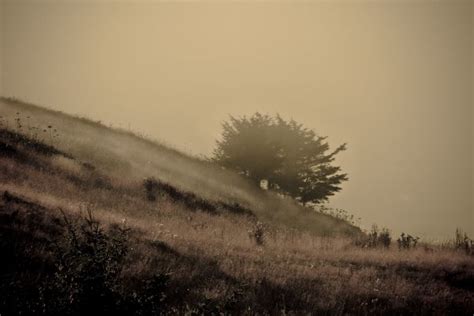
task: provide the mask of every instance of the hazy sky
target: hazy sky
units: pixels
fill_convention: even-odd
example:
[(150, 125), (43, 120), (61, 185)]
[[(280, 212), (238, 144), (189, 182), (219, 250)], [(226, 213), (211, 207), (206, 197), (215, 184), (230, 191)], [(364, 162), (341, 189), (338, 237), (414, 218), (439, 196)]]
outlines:
[(474, 1), (377, 1), (241, 2), (222, 2), (161, 3), (148, 1), (121, 2), (105, 1), (36, 1), (8, 0), (2, 2), (0, 55), (3, 59), (3, 95), (17, 97), (67, 112), (127, 126), (194, 154), (209, 154), (220, 131), (220, 123), (229, 115), (250, 114), (257, 110), (293, 118), (328, 138), (333, 147), (343, 142), (348, 142), (348, 150), (340, 155), (339, 162), (351, 179), (330, 203), (361, 217), (365, 226), (375, 223), (392, 228), (395, 232), (406, 231), (430, 237), (443, 237), (452, 234), (457, 226), (474, 233), (473, 182), (473, 75)]

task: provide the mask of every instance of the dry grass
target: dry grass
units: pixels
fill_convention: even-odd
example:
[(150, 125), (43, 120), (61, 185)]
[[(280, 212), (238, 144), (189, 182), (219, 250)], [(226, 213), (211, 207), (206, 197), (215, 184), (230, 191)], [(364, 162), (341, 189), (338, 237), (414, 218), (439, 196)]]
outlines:
[[(256, 188), (243, 178), (196, 157), (191, 157), (156, 142), (139, 137), (129, 131), (109, 128), (101, 124), (86, 119), (82, 119), (21, 102), (4, 99), (0, 99), (0, 114), (3, 118), (4, 124), (24, 134), (30, 135), (71, 155), (80, 161), (90, 163), (106, 177), (125, 180), (130, 183), (138, 183), (150, 177), (169, 183), (179, 189), (196, 193), (200, 197), (211, 200), (219, 200), (232, 203), (236, 202), (245, 207), (251, 209), (262, 219), (287, 226), (328, 235), (335, 232), (346, 233), (354, 233), (358, 229), (332, 217), (321, 214), (315, 215), (288, 198), (283, 198)], [(48, 125), (57, 130), (58, 137), (50, 137)], [(23, 123), (21, 129), (16, 128), (15, 121), (19, 117)], [(29, 130), (33, 127), (40, 127), (37, 129)]]
[[(133, 239), (128, 263), (124, 265), (122, 274), (132, 289), (135, 279), (145, 279), (157, 273), (169, 274), (172, 280), (166, 293), (170, 299), (168, 312), (180, 314), (192, 310), (207, 314), (205, 309), (199, 311), (198, 306), (204, 302), (222, 310), (223, 304), (232, 300), (235, 293), (240, 293), (237, 313), (272, 313), (317, 311), (331, 314), (358, 313), (364, 314), (411, 313), (459, 314), (472, 310), (474, 301), (472, 282), (474, 278), (474, 263), (472, 258), (459, 251), (443, 249), (437, 249), (427, 252), (421, 248), (401, 251), (396, 248), (386, 249), (362, 249), (354, 246), (349, 239), (319, 237), (280, 230), (269, 231), (263, 246), (257, 246), (246, 230), (253, 225), (249, 220), (232, 215), (218, 216), (176, 208), (164, 202), (154, 221), (127, 216), (125, 224), (133, 229)], [(104, 227), (123, 224), (121, 216), (98, 208), (93, 214)], [(59, 212), (50, 206), (44, 209), (45, 218), (59, 216)], [(32, 232), (37, 237), (49, 235), (38, 228)], [(70, 214), (81, 214), (81, 209), (67, 209)]]
[[(93, 165), (82, 163), (88, 154), (83, 154), (82, 158), (39, 154), (18, 144), (17, 150), (25, 155), (23, 159), (9, 151), (0, 153), (0, 194), (8, 190), (10, 198), (4, 196), (0, 201), (0, 232), (16, 241), (26, 237), (28, 247), (23, 249), (27, 255), (25, 262), (40, 262), (41, 269), (31, 263), (23, 265), (24, 271), (13, 270), (14, 280), (33, 275), (38, 279), (49, 275), (47, 264), (53, 264), (45, 242), (58, 239), (62, 229), (60, 208), (71, 218), (83, 216), (89, 209), (103, 227), (110, 228), (123, 224), (132, 229), (128, 257), (122, 267), (120, 280), (123, 293), (130, 293), (141, 286), (140, 280), (145, 280), (156, 274), (169, 275), (169, 280), (165, 292), (167, 299), (162, 302), (163, 311), (172, 314), (210, 314), (217, 311), (239, 314), (305, 314), (309, 313), (330, 314), (471, 314), (474, 309), (474, 258), (451, 247), (432, 246), (399, 251), (398, 247), (365, 249), (356, 246), (351, 238), (342, 236), (322, 237), (309, 230), (294, 229), (270, 220), (256, 211), (257, 217), (236, 214), (224, 209), (215, 214), (200, 210), (161, 194), (155, 202), (148, 201), (142, 184), (143, 176), (129, 176), (103, 168), (94, 155)], [(263, 245), (256, 244), (254, 229), (258, 220), (263, 220)], [(202, 194), (207, 199), (228, 199), (229, 195), (220, 189), (211, 194)], [(252, 194), (244, 185), (237, 201), (242, 202), (244, 194)], [(212, 185), (201, 190), (193, 190), (197, 195), (211, 189)], [(316, 216), (316, 221), (340, 222)], [(3, 270), (9, 272), (8, 256)], [(273, 197), (264, 206), (276, 204)], [(105, 146), (109, 148), (115, 140), (111, 138)], [(4, 239), (2, 247), (9, 249)], [(247, 202), (258, 197), (254, 194)], [(292, 219), (292, 223), (297, 223), (300, 219)], [(123, 137), (134, 137), (125, 133)], [(253, 202), (245, 205), (257, 205)]]

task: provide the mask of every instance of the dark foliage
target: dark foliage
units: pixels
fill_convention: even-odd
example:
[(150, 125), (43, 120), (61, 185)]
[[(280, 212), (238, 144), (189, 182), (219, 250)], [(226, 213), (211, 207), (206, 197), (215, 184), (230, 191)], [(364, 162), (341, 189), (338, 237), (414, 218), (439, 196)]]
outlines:
[(419, 237), (415, 237), (409, 234), (401, 233), (400, 237), (397, 240), (398, 245), (399, 249), (407, 249), (414, 248), (416, 247), (418, 243)]
[(93, 219), (92, 214), (89, 210), (87, 215), (80, 224), (76, 225), (68, 220), (64, 214), (66, 233), (59, 243), (55, 243), (55, 263), (56, 271), (54, 281), (46, 291), (68, 293), (64, 296), (56, 296), (54, 310), (58, 310), (63, 314), (81, 314), (92, 313), (98, 310), (103, 313), (110, 312), (117, 312), (119, 307), (120, 295), (117, 288), (117, 281), (122, 265), (122, 261), (127, 253), (127, 229), (119, 227), (107, 235), (97, 221)]
[(463, 251), (467, 254), (470, 255), (474, 255), (474, 240), (470, 239), (467, 233), (463, 233), (460, 229), (456, 229), (454, 242), (455, 244), (455, 248)]
[(191, 210), (200, 210), (212, 214), (219, 214), (223, 209), (232, 213), (253, 216), (252, 211), (236, 203), (229, 203), (221, 201), (212, 201), (202, 198), (191, 192), (180, 190), (169, 184), (158, 180), (154, 178), (148, 178), (143, 181), (143, 187), (144, 187), (147, 200), (152, 202), (157, 200), (158, 197), (171, 199), (172, 201), (182, 203)]
[(20, 145), (26, 149), (39, 154), (51, 156), (52, 155), (61, 155), (68, 158), (72, 158), (71, 156), (65, 153), (60, 151), (54, 147), (46, 144), (45, 143), (17, 132), (12, 131), (7, 129), (0, 129), (0, 154), (5, 155), (11, 154), (16, 151), (14, 151), (14, 146)]
[(392, 241), (390, 232), (387, 228), (383, 228), (380, 231), (377, 226), (373, 225), (370, 232), (369, 232), (355, 240), (355, 244), (363, 248), (375, 248), (379, 247), (388, 248), (390, 247)]
[[(460, 294), (443, 301), (431, 301), (420, 294), (405, 298), (395, 298), (376, 292), (354, 294), (350, 289), (341, 288), (336, 298), (338, 309), (325, 309), (322, 301), (329, 285), (324, 280), (309, 278), (298, 279), (288, 275), (283, 283), (277, 283), (264, 277), (236, 279), (223, 271), (216, 260), (200, 256), (183, 255), (163, 242), (135, 239), (136, 234), (121, 226), (114, 225), (106, 230), (88, 214), (84, 219), (63, 215), (10, 193), (4, 193), (0, 201), (0, 272), (0, 315), (155, 315), (166, 314), (210, 315), (299, 314), (384, 314), (443, 314), (462, 315), (473, 308), (465, 291), (472, 290), (472, 275), (467, 271), (449, 271), (442, 267), (428, 272), (423, 267), (401, 266), (376, 266), (376, 275), (381, 278), (388, 273), (394, 273), (408, 279), (426, 281), (427, 273), (432, 278), (456, 288)], [(140, 260), (144, 258), (130, 252), (138, 243), (145, 245), (145, 252), (150, 255), (146, 262), (153, 274), (128, 275), (124, 272), (132, 261)], [(207, 290), (225, 283), (226, 290), (218, 296), (210, 298), (203, 293)], [(163, 264), (177, 268), (175, 273), (168, 273), (159, 267)], [(366, 265), (359, 266), (341, 261), (349, 269), (363, 269)]]
[(226, 168), (234, 170), (250, 179), (258, 186), (262, 180), (267, 180), (270, 188), (289, 195), (304, 204), (321, 202), (340, 190), (340, 184), (348, 179), (346, 174), (342, 173), (340, 167), (332, 165), (336, 154), (346, 149), (345, 144), (338, 147), (335, 151), (328, 153), (329, 147), (325, 137), (317, 136), (315, 132), (302, 126), (293, 120), (286, 121), (279, 116), (273, 117), (257, 113), (249, 118), (245, 117), (238, 118), (230, 117), (229, 122), (224, 122), (223, 127), (222, 139), (218, 141), (212, 160)]
[(262, 222), (258, 221), (255, 224), (255, 226), (253, 228), (249, 233), (250, 236), (255, 242), (258, 246), (262, 246), (264, 244), (265, 238), (265, 228)]
[(129, 230), (124, 227), (115, 226), (106, 231), (92, 216), (91, 211), (83, 219), (75, 219), (68, 216), (45, 216), (46, 209), (36, 204), (5, 192), (0, 207), (0, 250), (2, 257), (0, 265), (2, 280), (0, 284), (0, 314), (5, 315), (37, 314), (48, 315), (110, 315), (141, 315), (160, 314), (164, 305), (165, 291), (169, 277), (162, 273), (140, 281), (139, 290), (132, 293), (124, 289), (124, 282), (121, 277), (121, 271), (125, 267), (129, 246)]

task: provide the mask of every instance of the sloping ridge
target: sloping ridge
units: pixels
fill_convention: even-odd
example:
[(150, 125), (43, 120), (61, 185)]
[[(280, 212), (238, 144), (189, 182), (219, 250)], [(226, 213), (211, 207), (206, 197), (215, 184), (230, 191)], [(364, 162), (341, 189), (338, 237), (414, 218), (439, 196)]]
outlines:
[(153, 178), (186, 192), (190, 192), (204, 199), (221, 201), (230, 205), (236, 203), (251, 211), (260, 219), (281, 225), (322, 235), (351, 235), (360, 233), (360, 229), (346, 222), (327, 215), (317, 213), (301, 206), (289, 198), (281, 197), (271, 192), (260, 190), (242, 177), (232, 172), (224, 170), (206, 161), (183, 153), (152, 140), (141, 137), (129, 131), (108, 127), (100, 123), (16, 100), (1, 98), (0, 103), (0, 113), (2, 124), (19, 129), (21, 133), (31, 135), (67, 154), (96, 167), (102, 173), (125, 184), (141, 182), (147, 178)]

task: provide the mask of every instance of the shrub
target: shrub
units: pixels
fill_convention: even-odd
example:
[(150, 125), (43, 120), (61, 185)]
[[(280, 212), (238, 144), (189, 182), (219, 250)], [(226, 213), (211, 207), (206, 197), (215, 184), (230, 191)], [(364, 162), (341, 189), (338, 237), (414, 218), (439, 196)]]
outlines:
[(470, 239), (467, 234), (462, 232), (460, 229), (456, 229), (455, 236), (454, 244), (455, 248), (459, 250), (463, 250), (466, 254), (470, 255), (474, 255), (474, 240)]
[(129, 229), (119, 225), (114, 225), (106, 232), (93, 217), (89, 209), (86, 216), (80, 222), (72, 222), (64, 213), (65, 233), (62, 239), (54, 244), (53, 254), (56, 263), (54, 277), (43, 284), (41, 290), (46, 314), (72, 315), (101, 314), (159, 315), (164, 307), (169, 276), (168, 274), (157, 274), (140, 280), (139, 291), (132, 291), (122, 277), (122, 272), (125, 267), (130, 242), (129, 237)]
[(399, 238), (397, 241), (399, 249), (405, 249), (416, 248), (416, 247), (418, 243), (419, 237), (415, 237), (409, 234), (406, 234), (402, 232)]
[(263, 223), (259, 221), (258, 220), (255, 224), (255, 225), (252, 230), (249, 231), (249, 235), (251, 239), (253, 239), (258, 246), (260, 246), (264, 244), (265, 235), (264, 237), (265, 232), (265, 228)]
[(153, 178), (147, 178), (143, 181), (143, 185), (145, 189), (146, 197), (148, 201), (156, 201), (156, 197), (158, 186), (158, 185), (157, 181)]
[(356, 240), (355, 244), (363, 248), (375, 248), (380, 247), (389, 248), (391, 244), (391, 236), (390, 232), (387, 228), (383, 228), (380, 231), (377, 226), (373, 225), (370, 232), (363, 237)]
[(63, 239), (56, 243), (54, 253), (56, 264), (56, 270), (53, 281), (48, 290), (54, 294), (55, 302), (54, 310), (67, 314), (82, 314), (99, 310), (110, 313), (118, 308), (117, 303), (120, 299), (118, 280), (122, 267), (123, 260), (127, 253), (128, 229), (118, 226), (107, 234), (92, 216), (92, 212), (88, 209), (87, 216), (79, 223), (75, 223), (69, 220), (67, 216), (63, 215), (66, 231)]
[(386, 248), (389, 248), (391, 243), (391, 239), (390, 232), (387, 228), (383, 228), (379, 233), (378, 239), (378, 243)]

